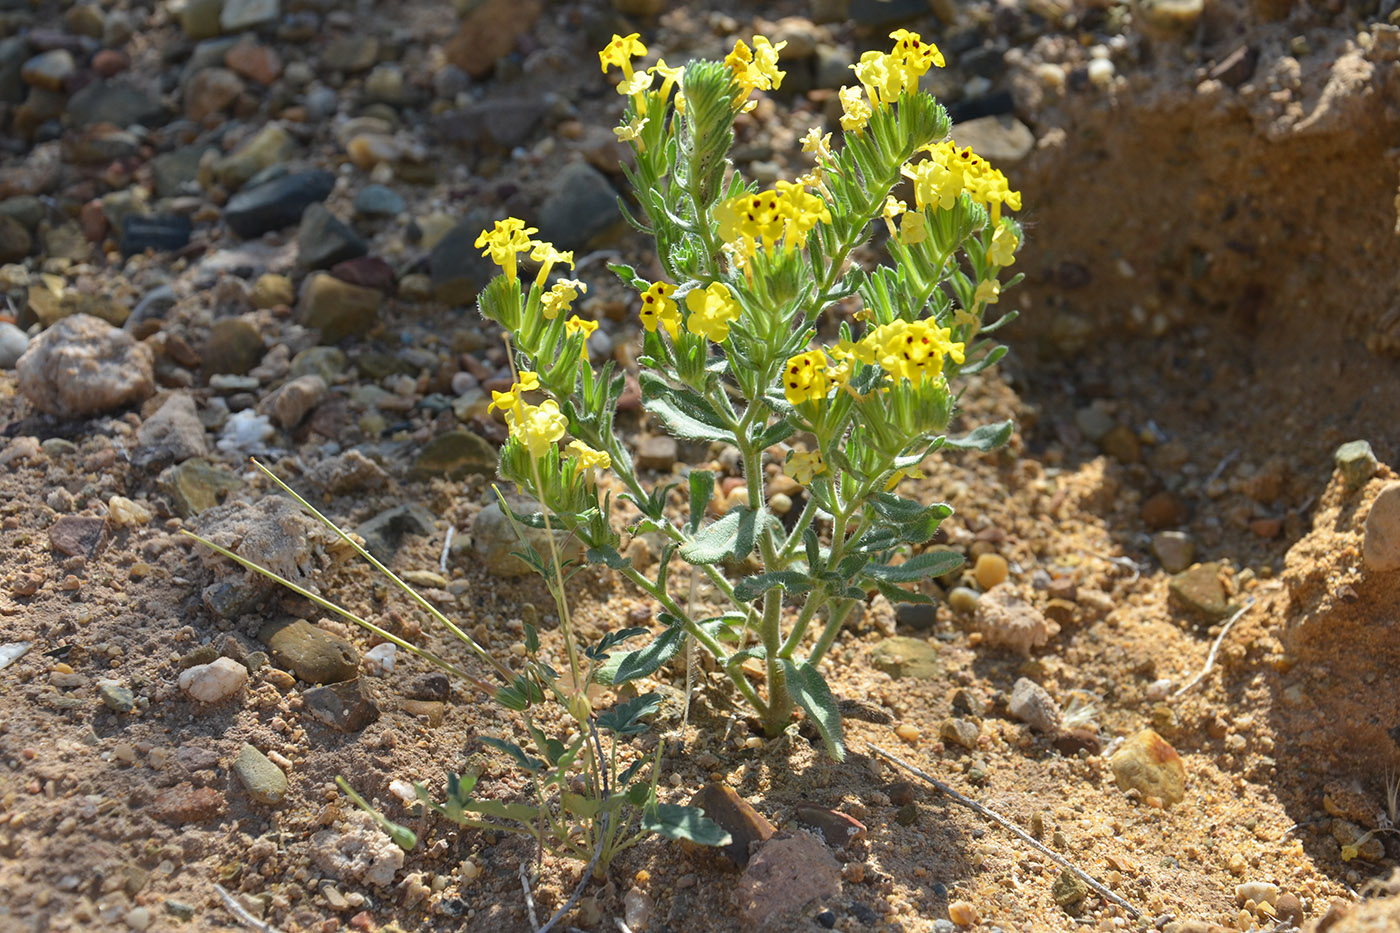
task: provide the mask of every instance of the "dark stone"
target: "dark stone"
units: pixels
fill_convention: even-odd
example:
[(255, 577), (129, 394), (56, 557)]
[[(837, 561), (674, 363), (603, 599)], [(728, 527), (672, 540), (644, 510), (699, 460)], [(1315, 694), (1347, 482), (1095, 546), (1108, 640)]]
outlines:
[(1091, 755), (1096, 755), (1102, 750), (1102, 741), (1097, 732), (1089, 728), (1076, 728), (1060, 733), (1051, 741), (1054, 747), (1067, 757), (1077, 756), (1081, 750), (1086, 751)]
[(286, 175), (270, 182), (240, 191), (229, 200), (223, 212), (223, 219), (235, 233), (244, 238), (256, 237), (273, 230), (278, 230), (299, 222), (307, 208), (324, 200), (334, 188), (335, 175), (325, 170), (314, 170)]
[(851, 0), (847, 10), (847, 17), (859, 25), (877, 28), (893, 27), (909, 23), (929, 15), (930, 9), (927, 0)]
[(302, 619), (269, 623), (259, 631), (258, 638), (267, 647), (272, 658), (279, 666), (292, 670), (301, 680), (318, 684), (339, 683), (353, 678), (358, 674), (359, 654), (350, 643)]
[(799, 803), (794, 810), (797, 821), (818, 831), (828, 845), (835, 849), (843, 849), (862, 841), (867, 837), (867, 829), (864, 824), (847, 814), (811, 803)]
[(366, 548), (380, 560), (390, 560), (397, 549), (404, 534), (426, 536), (433, 533), (435, 520), (433, 514), (417, 503), (397, 506), (379, 514), (354, 529), (366, 541)]
[(876, 923), (879, 916), (874, 910), (858, 902), (853, 902), (850, 907), (851, 914), (859, 921), (863, 924), (868, 925)]
[(205, 607), (218, 617), (230, 620), (236, 620), (255, 610), (264, 602), (267, 592), (264, 588), (249, 584), (245, 579), (233, 579), (209, 584), (200, 594)]
[(312, 716), (329, 726), (340, 731), (350, 733), (359, 732), (379, 719), (380, 711), (367, 689), (363, 678), (357, 678), (351, 681), (308, 689), (302, 696), (305, 708)]
[(203, 156), (211, 147), (196, 145), (179, 148), (157, 156), (151, 161), (152, 177), (157, 197), (162, 198), (174, 197), (180, 194), (184, 186), (197, 180), (199, 164)]
[(190, 517), (216, 505), (225, 493), (241, 487), (241, 480), (224, 466), (196, 458), (164, 470), (157, 478), (158, 488), (170, 497), (177, 513), (183, 517)]
[(936, 622), (937, 614), (937, 608), (934, 604), (922, 603), (898, 603), (895, 609), (897, 623), (916, 631), (926, 631), (931, 629)]
[(1258, 50), (1249, 46), (1240, 46), (1208, 71), (1210, 78), (1217, 80), (1232, 88), (1237, 88), (1252, 78), (1255, 72), (1259, 56)]
[(262, 336), (255, 324), (245, 316), (220, 319), (214, 323), (200, 354), (205, 370), (212, 374), (222, 373), (240, 375), (248, 373), (262, 358), (265, 352)]
[(417, 677), (407, 688), (406, 694), (410, 699), (429, 701), (445, 701), (450, 698), (451, 690), (451, 683), (447, 676), (440, 672), (430, 672)]
[(19, 104), (25, 99), (26, 86), (21, 77), (22, 66), (32, 56), (26, 38), (21, 35), (0, 40), (0, 102), (14, 104)]
[(101, 543), (105, 533), (106, 523), (103, 517), (66, 515), (57, 519), (49, 529), (49, 536), (53, 549), (71, 556), (91, 557)]
[(983, 117), (1014, 113), (1016, 104), (1009, 90), (999, 90), (982, 96), (954, 102), (946, 106), (951, 120), (955, 124)]
[(464, 305), (474, 301), (478, 293), (497, 272), (497, 267), (474, 244), (481, 233), (493, 225), (493, 216), (482, 209), (471, 212), (433, 247), (429, 256), (429, 272), (436, 299), (448, 304)]
[(121, 245), (123, 255), (128, 256), (144, 252), (149, 249), (159, 252), (171, 252), (184, 248), (189, 242), (193, 227), (189, 217), (171, 214), (157, 215), (143, 215), (129, 214), (123, 219)]
[(159, 100), (128, 84), (111, 81), (99, 81), (88, 85), (77, 92), (67, 101), (66, 114), (74, 126), (81, 127), (100, 122), (108, 122), (124, 128), (131, 125), (156, 126), (164, 124), (169, 114)]
[(622, 222), (622, 218), (617, 206), (617, 195), (606, 177), (585, 162), (570, 162), (556, 175), (551, 184), (551, 191), (540, 207), (539, 238), (553, 243), (561, 250), (581, 249)]
[(456, 480), (472, 473), (493, 478), (497, 473), (498, 455), (496, 448), (484, 438), (465, 430), (456, 430), (436, 437), (423, 447), (413, 464), (412, 473), (416, 478), (443, 477)]
[(959, 56), (958, 65), (965, 73), (984, 77), (994, 81), (1006, 73), (1007, 67), (1005, 63), (1003, 50), (992, 46), (981, 46)]
[(396, 277), (393, 267), (386, 261), (376, 256), (360, 256), (339, 262), (330, 269), (331, 275), (336, 279), (362, 287), (374, 289), (386, 295), (390, 295), (395, 291)]
[(476, 102), (457, 110), (446, 112), (437, 118), (438, 127), (444, 139), (450, 142), (466, 145), (488, 142), (507, 148), (513, 148), (527, 142), (545, 115), (547, 106), (538, 98), (512, 98)]
[(707, 784), (689, 800), (689, 806), (698, 807), (711, 820), (719, 825), (731, 835), (731, 843), (718, 850), (735, 868), (742, 868), (747, 865), (752, 844), (765, 842), (776, 832), (771, 823), (727, 785), (712, 782)]
[(815, 919), (820, 926), (825, 929), (834, 929), (837, 917), (831, 910), (824, 910), (816, 915)]
[(298, 254), (301, 264), (310, 269), (326, 269), (338, 263), (364, 256), (368, 251), (368, 243), (347, 225), (336, 217), (322, 203), (314, 203), (307, 207), (302, 217), (298, 238)]

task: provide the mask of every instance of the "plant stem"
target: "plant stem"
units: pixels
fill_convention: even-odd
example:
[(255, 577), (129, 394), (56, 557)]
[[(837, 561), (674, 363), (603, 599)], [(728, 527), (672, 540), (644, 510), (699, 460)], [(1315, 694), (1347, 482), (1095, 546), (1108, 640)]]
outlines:
[(786, 687), (786, 675), (781, 656), (781, 630), (782, 588), (774, 588), (765, 593), (763, 617), (760, 628), (760, 634), (765, 648), (768, 685), (768, 707), (765, 719), (765, 731), (769, 737), (777, 737), (789, 722), (792, 706), (792, 699)]
[(854, 605), (854, 600), (843, 600), (841, 605), (832, 607), (826, 624), (813, 649), (808, 655), (807, 662), (814, 666), (818, 664), (833, 643), (851, 610)]

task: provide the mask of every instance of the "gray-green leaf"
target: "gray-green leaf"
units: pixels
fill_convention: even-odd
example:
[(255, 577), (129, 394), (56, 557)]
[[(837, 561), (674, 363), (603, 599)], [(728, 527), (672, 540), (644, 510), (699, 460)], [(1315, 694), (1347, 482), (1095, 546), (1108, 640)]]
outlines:
[(783, 659), (782, 663), (786, 672), (788, 690), (794, 699), (817, 727), (832, 757), (838, 761), (844, 760), (845, 751), (842, 727), (838, 706), (823, 677), (810, 663), (804, 662), (799, 665), (788, 659)]

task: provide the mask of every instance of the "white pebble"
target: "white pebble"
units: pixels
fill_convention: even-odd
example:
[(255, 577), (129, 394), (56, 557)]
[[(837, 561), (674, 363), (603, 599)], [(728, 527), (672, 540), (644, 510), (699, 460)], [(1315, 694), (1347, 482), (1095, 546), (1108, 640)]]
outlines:
[(1155, 701), (1164, 699), (1170, 693), (1172, 686), (1172, 680), (1165, 678), (1151, 682), (1146, 689), (1146, 693), (1148, 698)]
[(366, 672), (373, 676), (385, 676), (393, 672), (395, 667), (397, 646), (389, 641), (375, 646), (364, 653), (363, 660)]
[(1111, 60), (1100, 58), (1095, 58), (1088, 63), (1087, 72), (1089, 79), (1095, 86), (1106, 87), (1113, 81), (1116, 69)]
[(244, 665), (229, 658), (221, 657), (208, 664), (194, 666), (181, 673), (178, 681), (180, 688), (193, 698), (204, 703), (217, 703), (237, 693), (248, 681), (248, 672)]
[(413, 785), (409, 782), (402, 779), (396, 779), (390, 782), (389, 788), (390, 792), (397, 796), (405, 805), (411, 805), (419, 803), (418, 797)]
[(138, 931), (143, 931), (149, 928), (152, 922), (152, 918), (150, 910), (146, 907), (142, 906), (138, 906), (129, 911), (125, 917), (125, 922), (130, 929)]
[(1039, 65), (1036, 71), (1042, 86), (1051, 90), (1061, 90), (1066, 86), (1067, 76), (1063, 67), (1054, 63), (1046, 62)]
[(1277, 885), (1262, 881), (1252, 881), (1236, 886), (1235, 892), (1238, 904), (1252, 899), (1257, 904), (1266, 903), (1274, 907), (1279, 897), (1280, 891)]

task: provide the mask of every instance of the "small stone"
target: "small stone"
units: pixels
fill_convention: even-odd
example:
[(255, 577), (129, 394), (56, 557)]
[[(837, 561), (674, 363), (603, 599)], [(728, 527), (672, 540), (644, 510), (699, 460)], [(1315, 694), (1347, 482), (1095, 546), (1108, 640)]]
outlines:
[(948, 909), (949, 919), (958, 926), (971, 927), (981, 922), (980, 913), (974, 905), (964, 900), (950, 902)]
[(224, 61), (228, 68), (240, 76), (266, 86), (271, 84), (281, 75), (283, 68), (282, 59), (275, 50), (254, 41), (241, 41), (235, 45), (226, 53)]
[(465, 430), (455, 430), (434, 438), (425, 445), (414, 460), (412, 473), (417, 478), (440, 477), (459, 479), (469, 475), (496, 476), (498, 462), (498, 454), (496, 448), (482, 437)]
[[(1176, 605), (1209, 621), (1218, 621), (1227, 617), (1231, 611), (1227, 596), (1219, 575), (1221, 566), (1215, 562), (1196, 566), (1172, 576), (1168, 585), (1169, 596)], [(1396, 504), (1400, 504), (1399, 496)]]
[(1057, 735), (1052, 740), (1052, 746), (1063, 755), (1067, 757), (1074, 757), (1083, 752), (1089, 755), (1098, 755), (1102, 749), (1102, 740), (1094, 728), (1085, 726), (1068, 730)]
[(993, 553), (982, 553), (977, 559), (974, 570), (974, 577), (981, 588), (985, 591), (989, 590), (1006, 580), (1009, 575), (1009, 565), (1005, 558)]
[(622, 221), (617, 206), (617, 195), (606, 177), (585, 162), (569, 162), (554, 176), (549, 192), (539, 208), (539, 237), (555, 244), (565, 250), (582, 249), (617, 226)]
[(66, 83), (76, 72), (76, 65), (71, 53), (65, 49), (55, 49), (36, 56), (24, 63), (21, 70), (21, 78), (29, 85), (57, 92), (63, 91)]
[(976, 612), (980, 596), (976, 591), (966, 587), (955, 587), (948, 593), (948, 603), (950, 608), (959, 613), (971, 613)]
[(223, 373), (241, 375), (248, 373), (260, 362), (265, 352), (262, 335), (252, 316), (238, 316), (217, 320), (212, 326), (208, 337), (199, 354), (205, 371), (211, 374)]
[(158, 487), (171, 499), (177, 513), (184, 517), (190, 517), (218, 504), (223, 495), (241, 486), (241, 481), (228, 469), (199, 458), (195, 458), (167, 469), (160, 474), (157, 481)]
[(1035, 731), (1047, 734), (1054, 734), (1060, 730), (1063, 717), (1059, 705), (1044, 688), (1027, 678), (1022, 677), (1017, 680), (1008, 701), (1008, 712), (1014, 718), (1026, 723)]
[(325, 269), (345, 260), (363, 256), (368, 252), (368, 244), (353, 229), (337, 218), (321, 203), (309, 205), (302, 217), (298, 238), (298, 257), (301, 264), (308, 269)]
[(405, 201), (398, 193), (383, 185), (369, 185), (360, 191), (355, 198), (353, 206), (356, 213), (362, 217), (377, 218), (394, 217), (406, 209)]
[(347, 283), (325, 272), (317, 272), (307, 277), (303, 284), (298, 304), (298, 318), (303, 325), (320, 330), (323, 342), (333, 343), (350, 336), (367, 333), (377, 320), (383, 296), (379, 291)]
[(362, 34), (347, 34), (334, 39), (321, 54), (320, 65), (324, 70), (356, 73), (368, 70), (378, 61), (380, 50), (378, 39), (372, 35)]
[(981, 596), (978, 601), (976, 615), (977, 628), (987, 645), (1008, 648), (1028, 658), (1032, 648), (1044, 646), (1059, 630), (1059, 624), (1049, 619), (1037, 608), (1016, 595), (1008, 587), (1000, 587)]
[(475, 78), (484, 77), (491, 72), (498, 60), (513, 51), (520, 36), (531, 31), (544, 6), (541, 0), (486, 0), (475, 5), (464, 18), (457, 34), (447, 42), (443, 51), (448, 62)]
[(934, 625), (937, 619), (937, 607), (931, 603), (900, 603), (895, 606), (895, 614), (897, 624), (916, 631), (922, 632), (929, 631)]
[[(269, 168), (283, 164), (296, 153), (296, 141), (286, 129), (277, 123), (269, 123), (248, 138), (231, 153), (213, 164), (213, 174), (220, 184), (229, 189), (239, 188)], [(286, 175), (267, 184), (274, 184), (287, 178), (303, 178), (316, 173), (301, 173), (297, 175)], [(323, 199), (324, 195), (307, 202), (309, 204)], [(236, 198), (230, 201), (229, 207), (234, 207)], [(297, 192), (292, 192), (290, 196), (295, 197)]]
[(332, 495), (337, 495), (368, 490), (380, 489), (388, 484), (388, 475), (380, 465), (357, 450), (352, 449), (321, 464), (312, 471), (312, 479)]
[(413, 680), (408, 686), (405, 692), (408, 697), (416, 700), (441, 702), (450, 699), (451, 693), (451, 683), (445, 674), (435, 671), (421, 675)]
[(100, 413), (142, 401), (154, 393), (153, 355), (149, 347), (100, 319), (86, 314), (76, 314), (62, 319), (35, 338), (16, 364), (20, 391), (40, 410), (65, 419)]
[(674, 438), (664, 435), (658, 435), (644, 438), (638, 446), (636, 457), (636, 466), (640, 469), (662, 472), (670, 471), (678, 458), (678, 445)]
[(224, 0), (220, 16), (220, 25), (224, 33), (236, 33), (276, 22), (281, 15), (280, 0)]
[[(515, 528), (501, 510), (498, 503), (492, 502), (477, 513), (472, 526), (472, 552), (488, 572), (498, 577), (509, 578), (524, 576), (533, 573), (532, 569), (513, 552), (522, 551), (522, 545), (516, 534)], [(555, 530), (556, 545), (561, 548), (560, 558), (565, 561), (582, 556), (582, 546), (576, 537)], [(549, 547), (544, 529), (522, 526), (526, 540), (540, 553), (549, 554)], [(528, 506), (516, 505), (517, 510), (530, 511)]]
[(1243, 905), (1245, 901), (1252, 900), (1257, 904), (1267, 904), (1274, 907), (1277, 903), (1280, 895), (1279, 887), (1271, 882), (1259, 881), (1250, 881), (1236, 886), (1235, 890), (1236, 902)]
[(342, 732), (352, 733), (359, 732), (379, 719), (380, 711), (361, 677), (347, 682), (311, 688), (302, 695), (307, 712), (327, 725)]
[(1372, 504), (1365, 521), (1365, 533), (1363, 545), (1363, 558), (1366, 568), (1372, 572), (1385, 573), (1400, 569), (1400, 483), (1393, 483), (1382, 490)]
[[(730, 834), (732, 842), (719, 848), (719, 852), (737, 869), (749, 864), (752, 845), (767, 843), (775, 831), (771, 823), (760, 814), (731, 788), (718, 782), (708, 783), (690, 799), (689, 805), (700, 809), (706, 817)], [(821, 851), (830, 857), (823, 845)]]
[(267, 309), (279, 306), (290, 306), (295, 300), (295, 292), (291, 279), (283, 275), (267, 273), (260, 276), (255, 282), (250, 294), (250, 298), (255, 308)]
[(427, 536), (434, 532), (434, 516), (419, 504), (411, 503), (390, 508), (358, 526), (355, 530), (366, 542), (366, 549), (382, 561), (391, 560), (404, 534)]
[(389, 62), (374, 67), (363, 83), (366, 100), (394, 105), (403, 103), (405, 95), (403, 70), (397, 64)]
[(1082, 911), (1083, 903), (1090, 893), (1087, 885), (1077, 876), (1067, 869), (1062, 871), (1056, 880), (1052, 888), (1052, 895), (1056, 903), (1071, 916), (1078, 916)]
[(128, 911), (123, 919), (129, 928), (136, 931), (143, 931), (149, 928), (153, 920), (150, 909), (144, 906), (137, 906)]
[(972, 750), (977, 748), (980, 735), (980, 728), (977, 723), (964, 719), (951, 717), (942, 721), (939, 734), (942, 739), (950, 741), (967, 749)]
[(815, 900), (833, 897), (841, 891), (841, 869), (829, 850), (817, 836), (801, 830), (786, 830), (768, 840), (752, 858), (736, 886), (736, 897), (747, 928), (756, 929), (782, 916), (797, 912), (807, 904)]
[(1300, 926), (1305, 917), (1301, 901), (1297, 896), (1291, 893), (1281, 894), (1274, 906), (1276, 918), (1284, 922), (1296, 926)]
[(909, 826), (915, 825), (918, 821), (919, 811), (917, 805), (911, 802), (901, 805), (896, 812), (895, 817), (896, 822), (900, 825)]
[(943, 668), (936, 648), (924, 639), (901, 636), (885, 638), (875, 646), (870, 655), (872, 666), (888, 674), (894, 679), (912, 678), (921, 680), (932, 679), (941, 676)]
[(464, 305), (474, 301), (479, 291), (498, 271), (494, 264), (481, 254), (481, 250), (474, 247), (474, 242), (482, 231), (492, 226), (494, 220), (487, 211), (478, 210), (470, 213), (459, 223), (451, 227), (431, 249), (429, 257), (429, 270), (435, 297), (446, 304)]
[(180, 674), (178, 682), (179, 687), (192, 698), (202, 703), (211, 704), (221, 702), (240, 691), (248, 680), (248, 671), (244, 665), (229, 658), (218, 658), (212, 662), (191, 667)]
[(188, 246), (194, 225), (189, 217), (171, 214), (157, 215), (127, 214), (122, 220), (121, 251), (126, 256), (143, 253), (149, 250), (157, 252), (173, 252)]
[(920, 730), (911, 724), (905, 723), (895, 727), (894, 731), (897, 737), (903, 741), (911, 745), (917, 743), (921, 735)]
[(224, 812), (225, 801), (222, 795), (212, 787), (196, 787), (187, 780), (160, 791), (151, 805), (152, 815), (158, 820), (176, 825), (208, 822)]
[(275, 422), (286, 430), (297, 426), (327, 394), (328, 387), (324, 379), (318, 375), (306, 375), (293, 379), (285, 384), (268, 400), (267, 405)]
[(339, 683), (353, 678), (358, 674), (359, 654), (350, 643), (302, 619), (267, 624), (259, 631), (258, 638), (267, 647), (272, 658), (280, 666), (291, 670), (301, 680), (316, 684)]
[(1204, 11), (1204, 0), (1136, 0), (1135, 6), (1143, 24), (1152, 32), (1160, 36), (1170, 37), (1182, 35), (1193, 27)]
[(212, 38), (221, 34), (222, 28), (220, 21), (224, 0), (187, 0), (180, 13), (181, 28), (188, 37), (197, 40)]
[(252, 238), (299, 222), (306, 208), (325, 199), (334, 188), (335, 176), (323, 169), (290, 174), (243, 191), (231, 197), (223, 211), (223, 219), (234, 232), (243, 238)]
[(106, 524), (105, 519), (92, 516), (65, 515), (57, 519), (49, 528), (49, 537), (53, 549), (70, 556), (92, 557), (104, 539)]
[(1357, 440), (1340, 445), (1334, 453), (1334, 462), (1348, 488), (1355, 489), (1365, 485), (1378, 469), (1379, 463), (1368, 440)]
[(253, 799), (259, 802), (274, 805), (280, 802), (286, 794), (288, 783), (286, 774), (263, 753), (250, 744), (245, 743), (233, 765), (233, 770)]
[(867, 836), (867, 827), (850, 815), (811, 803), (799, 803), (794, 810), (797, 820), (816, 830), (829, 846), (839, 850), (863, 842)]
[(129, 713), (135, 708), (135, 696), (132, 690), (119, 682), (111, 680), (103, 680), (96, 683), (100, 699), (107, 708), (118, 713)]
[(143, 422), (137, 432), (137, 446), (132, 460), (137, 466), (162, 465), (172, 462), (182, 462), (193, 457), (208, 457), (209, 451), (203, 425), (199, 418), (193, 398), (186, 393), (177, 393), (170, 396), (157, 412)]
[(210, 116), (222, 114), (244, 91), (244, 84), (236, 74), (228, 69), (215, 67), (204, 69), (196, 73), (185, 86), (183, 97), (185, 116), (198, 124)]
[(1152, 538), (1152, 550), (1162, 564), (1163, 569), (1169, 573), (1180, 573), (1191, 565), (1195, 554), (1195, 543), (1191, 535), (1178, 531), (1158, 531)]
[(1183, 525), (1189, 520), (1189, 509), (1184, 499), (1175, 493), (1168, 491), (1161, 491), (1146, 499), (1139, 514), (1150, 530), (1158, 530)]
[(1122, 464), (1134, 464), (1140, 462), (1141, 457), (1140, 448), (1140, 442), (1136, 433), (1130, 426), (1119, 424), (1113, 428), (1099, 440), (1100, 449), (1106, 454), (1116, 459)]
[(958, 123), (952, 129), (952, 139), (958, 147), (971, 147), (978, 155), (990, 160), (994, 165), (1013, 164), (1023, 159), (1034, 149), (1035, 137), (1031, 130), (1013, 115), (1004, 114), (977, 118)]
[(1152, 729), (1145, 729), (1126, 739), (1109, 761), (1120, 791), (1137, 790), (1145, 799), (1153, 798), (1168, 806), (1184, 800), (1186, 783), (1185, 768), (1178, 754), (1170, 744)]
[(28, 256), (33, 247), (33, 239), (29, 231), (19, 220), (7, 215), (0, 215), (0, 262), (8, 263), (20, 260)]

